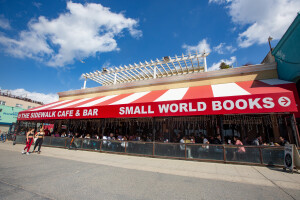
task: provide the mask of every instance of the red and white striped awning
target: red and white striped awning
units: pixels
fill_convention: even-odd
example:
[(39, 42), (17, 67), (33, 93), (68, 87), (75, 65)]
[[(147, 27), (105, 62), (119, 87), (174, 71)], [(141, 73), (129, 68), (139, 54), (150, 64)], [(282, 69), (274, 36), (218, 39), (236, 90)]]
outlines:
[(58, 119), (72, 119), (95, 118), (115, 118), (138, 117), (173, 116), (204, 115), (229, 114), (254, 113), (292, 113), (298, 111), (295, 99), (294, 92), (296, 92), (296, 87), (294, 83), (289, 82), (277, 79), (267, 79), (269, 80), (249, 81), (202, 86), (143, 92), (87, 98), (71, 100), (63, 100), (20, 112), (18, 116), (18, 120), (35, 120)]

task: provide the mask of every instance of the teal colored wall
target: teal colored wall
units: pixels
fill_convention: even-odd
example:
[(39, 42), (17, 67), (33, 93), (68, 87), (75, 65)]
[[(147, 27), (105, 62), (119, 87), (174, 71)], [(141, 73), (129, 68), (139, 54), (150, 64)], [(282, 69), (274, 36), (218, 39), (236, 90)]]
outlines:
[(300, 14), (299, 12), (297, 16), (286, 32), (282, 38), (278, 43), (274, 49), (272, 53), (277, 63), (278, 73), (279, 78), (285, 80), (289, 81), (296, 82), (300, 79)]
[(3, 105), (0, 105), (0, 125), (3, 124), (9, 124), (13, 123), (17, 121), (17, 117), (19, 112), (25, 110), (25, 109), (20, 108), (16, 107), (12, 107)]

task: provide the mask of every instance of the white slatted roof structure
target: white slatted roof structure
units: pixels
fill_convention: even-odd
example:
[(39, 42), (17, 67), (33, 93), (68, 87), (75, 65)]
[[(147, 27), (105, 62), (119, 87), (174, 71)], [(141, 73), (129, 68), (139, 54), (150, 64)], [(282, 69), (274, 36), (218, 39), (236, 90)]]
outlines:
[(102, 85), (108, 85), (119, 84), (136, 81), (141, 81), (151, 79), (174, 76), (179, 75), (183, 75), (192, 73), (207, 72), (206, 57), (210, 54), (205, 52), (201, 53), (195, 52), (197, 53), (185, 55), (172, 57), (168, 56), (162, 58), (161, 60), (157, 59), (155, 61), (151, 60), (152, 61), (136, 64), (135, 62), (132, 66), (131, 64), (107, 69), (105, 67), (101, 72), (97, 70), (94, 72), (82, 74), (85, 79), (83, 90), (86, 86), (86, 80), (89, 79), (94, 81)]

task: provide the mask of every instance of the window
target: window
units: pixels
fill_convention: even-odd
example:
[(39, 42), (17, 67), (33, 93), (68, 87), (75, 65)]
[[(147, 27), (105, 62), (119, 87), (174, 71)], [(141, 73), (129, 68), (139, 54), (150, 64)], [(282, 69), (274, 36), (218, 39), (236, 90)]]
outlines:
[(5, 101), (1, 101), (0, 99), (0, 105), (6, 105), (6, 102)]
[(22, 107), (24, 105), (20, 104), (16, 104), (16, 107)]
[(34, 108), (34, 106), (28, 106), (28, 109)]

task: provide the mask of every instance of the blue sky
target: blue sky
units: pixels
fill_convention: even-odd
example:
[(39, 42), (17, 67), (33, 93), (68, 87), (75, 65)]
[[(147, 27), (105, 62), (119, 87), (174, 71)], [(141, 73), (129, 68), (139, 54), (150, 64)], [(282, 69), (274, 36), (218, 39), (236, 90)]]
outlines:
[[(57, 99), (57, 92), (81, 88), (84, 81), (79, 79), (82, 73), (91, 72), (106, 67), (125, 65), (147, 61), (165, 56), (179, 55), (189, 52), (208, 50), (210, 54), (207, 58), (207, 63), (210, 70), (216, 69), (220, 62), (224, 61), (236, 67), (249, 63), (256, 64), (261, 62), (269, 50), (267, 39), (269, 35), (273, 37), (272, 45), (275, 46), (295, 17), (300, 7), (300, 1), (296, 0), (190, 0), (183, 1), (175, 0), (139, 0), (123, 1), (119, 0), (81, 1), (67, 1), (63, 0), (41, 1), (0, 0), (0, 61), (1, 71), (0, 88), (10, 90), (15, 94), (22, 95), (48, 103)], [(88, 80), (87, 87), (100, 86)]]

